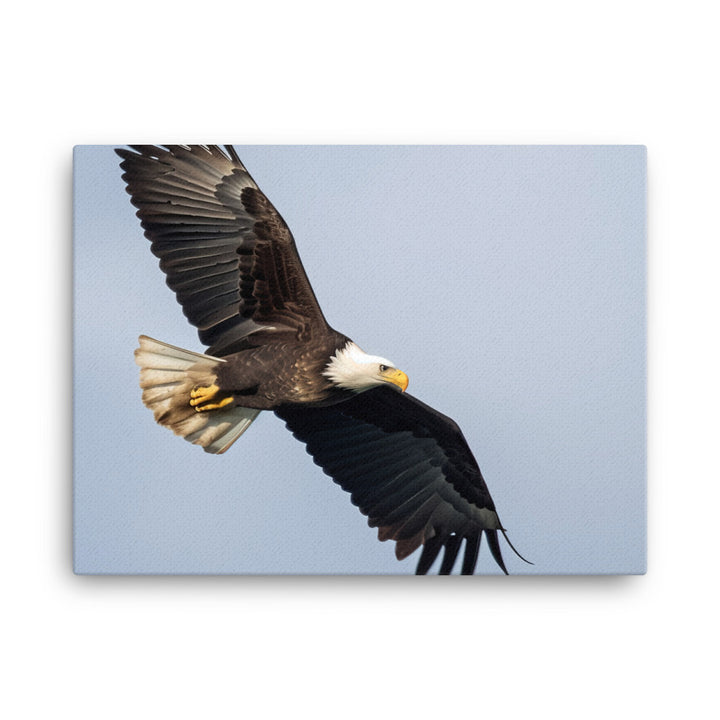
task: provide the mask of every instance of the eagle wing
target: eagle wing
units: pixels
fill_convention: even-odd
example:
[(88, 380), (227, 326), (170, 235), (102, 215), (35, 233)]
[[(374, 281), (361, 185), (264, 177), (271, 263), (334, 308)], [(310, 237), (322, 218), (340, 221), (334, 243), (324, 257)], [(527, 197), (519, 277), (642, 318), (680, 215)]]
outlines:
[(378, 528), (379, 540), (396, 540), (396, 555), (400, 560), (424, 545), (417, 569), (418, 574), (426, 574), (444, 547), (440, 574), (450, 574), (463, 541), (465, 545), (461, 574), (471, 574), (475, 571), (482, 534), (486, 536), (491, 553), (500, 568), (507, 574), (498, 539), (498, 531), (504, 532), (485, 481), (460, 429), (454, 421), (413, 397), (388, 387), (379, 387), (356, 395), (342, 403), (324, 407), (284, 407), (275, 411), (296, 437), (304, 443), (317, 464), (351, 495), (351, 500), (368, 518), (369, 526)]
[(154, 254), (160, 259), (160, 265), (186, 316), (198, 329), (201, 342), (209, 346), (210, 354), (223, 355), (239, 350), (248, 335), (259, 332), (268, 333), (291, 332), (300, 340), (318, 324), (327, 325), (299, 257), (292, 234), (283, 219), (255, 183), (231, 146), (225, 146), (227, 154), (217, 146), (133, 145), (131, 150), (117, 149), (125, 182)]

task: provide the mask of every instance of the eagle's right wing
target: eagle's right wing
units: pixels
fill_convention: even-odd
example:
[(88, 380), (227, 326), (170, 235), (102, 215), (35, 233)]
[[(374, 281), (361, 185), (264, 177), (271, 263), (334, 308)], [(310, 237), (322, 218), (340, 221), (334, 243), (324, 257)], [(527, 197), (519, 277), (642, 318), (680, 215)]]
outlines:
[(444, 554), (439, 570), (441, 575), (451, 573), (463, 541), (465, 548), (461, 569), (462, 574), (472, 574), (476, 566), (481, 539), (485, 535), (492, 555), (502, 571), (507, 573), (500, 549), (498, 532), (505, 534), (486, 483), (460, 429), (454, 421), (408, 394), (386, 387), (376, 387), (337, 404), (325, 407), (288, 406), (275, 411), (296, 437), (304, 443), (317, 464), (351, 495), (351, 500), (368, 519), (370, 526), (378, 528), (379, 540), (396, 540), (396, 556), (401, 560), (423, 545), (417, 568), (417, 574), (426, 574), (444, 547)]

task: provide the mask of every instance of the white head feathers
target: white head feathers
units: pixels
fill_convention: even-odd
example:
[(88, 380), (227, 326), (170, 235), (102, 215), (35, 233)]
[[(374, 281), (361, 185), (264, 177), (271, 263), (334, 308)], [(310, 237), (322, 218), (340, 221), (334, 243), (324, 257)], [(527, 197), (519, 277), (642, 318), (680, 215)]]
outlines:
[(351, 341), (332, 356), (323, 374), (339, 387), (357, 392), (361, 392), (375, 386), (386, 384), (387, 380), (382, 374), (394, 368), (393, 363), (385, 358), (366, 354), (358, 345)]

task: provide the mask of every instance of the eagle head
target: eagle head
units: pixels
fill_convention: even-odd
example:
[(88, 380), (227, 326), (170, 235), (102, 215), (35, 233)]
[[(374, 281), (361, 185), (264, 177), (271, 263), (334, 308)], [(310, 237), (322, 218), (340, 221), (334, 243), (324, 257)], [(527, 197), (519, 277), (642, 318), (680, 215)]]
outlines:
[(322, 374), (338, 387), (356, 392), (362, 392), (376, 386), (387, 384), (396, 386), (405, 392), (409, 381), (407, 375), (402, 371), (396, 368), (391, 361), (381, 357), (367, 354), (353, 342), (349, 341), (331, 357)]

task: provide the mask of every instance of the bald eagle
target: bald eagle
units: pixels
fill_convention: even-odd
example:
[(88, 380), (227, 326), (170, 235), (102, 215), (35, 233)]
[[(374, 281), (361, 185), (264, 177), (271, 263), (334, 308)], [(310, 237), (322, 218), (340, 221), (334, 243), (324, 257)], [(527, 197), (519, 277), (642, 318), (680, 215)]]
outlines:
[(405, 392), (409, 378), (388, 359), (370, 354), (328, 324), (308, 280), (289, 228), (247, 171), (232, 146), (133, 145), (117, 151), (128, 193), (168, 284), (207, 349), (204, 354), (188, 351), (141, 335), (136, 353), (143, 401), (160, 424), (209, 453), (224, 453), (264, 410), (274, 412), (312, 456), (315, 462), (347, 492), (382, 540), (396, 540), (396, 557), (401, 560), (423, 546), (416, 572), (426, 574), (444, 548), (439, 574), (450, 574), (465, 540), (461, 574), (474, 574), (483, 533), (496, 564), (507, 574), (497, 535), (501, 531), (513, 551), (477, 464), (457, 423)]

